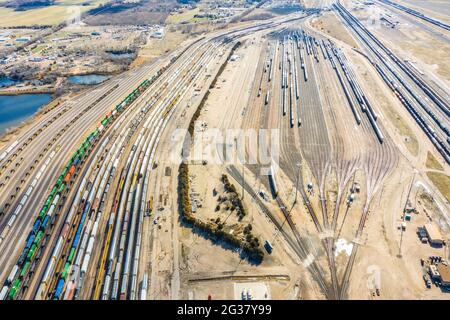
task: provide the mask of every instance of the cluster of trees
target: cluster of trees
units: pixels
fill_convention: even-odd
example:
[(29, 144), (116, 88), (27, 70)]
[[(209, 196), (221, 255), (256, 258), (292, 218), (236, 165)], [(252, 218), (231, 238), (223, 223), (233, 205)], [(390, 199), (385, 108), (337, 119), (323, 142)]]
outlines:
[(227, 175), (223, 174), (221, 178), (221, 180), (224, 185), (225, 192), (229, 195), (229, 199), (225, 198), (225, 200), (230, 200), (230, 201), (232, 205), (232, 210), (236, 209), (239, 220), (242, 220), (243, 217), (247, 215), (247, 211), (243, 203), (239, 197), (237, 191), (235, 187), (229, 180)]
[[(250, 237), (246, 232), (244, 240), (224, 230), (224, 223), (220, 221), (220, 218), (211, 221), (205, 222), (195, 217), (192, 212), (192, 206), (189, 195), (189, 170), (187, 162), (182, 162), (179, 167), (178, 178), (179, 209), (181, 217), (181, 221), (190, 227), (196, 230), (200, 233), (214, 241), (223, 241), (237, 248), (242, 248), (242, 254), (258, 264), (263, 260), (264, 254), (259, 244), (259, 240), (250, 233)], [(194, 132), (194, 123), (198, 118), (203, 107), (209, 95), (210, 91), (208, 90), (191, 119), (189, 125), (188, 131), (192, 136)], [(241, 43), (237, 42), (233, 47), (226, 61), (221, 66), (216, 76), (212, 82), (210, 88), (213, 88), (218, 78), (224, 70), (228, 60)], [(235, 195), (236, 206), (243, 216), (246, 214), (244, 207), (237, 194), (235, 187), (228, 180), (227, 176), (228, 188), (233, 188)], [(249, 230), (251, 231), (251, 226)]]
[(40, 7), (50, 6), (54, 4), (55, 0), (10, 0), (12, 1), (7, 1), (2, 5), (9, 8), (13, 8), (17, 11), (21, 11), (35, 8)]
[(195, 229), (200, 233), (208, 237), (214, 241), (223, 241), (237, 248), (242, 248), (242, 254), (258, 264), (263, 260), (264, 254), (259, 244), (259, 240), (251, 234), (251, 227), (246, 226), (247, 233), (244, 241), (232, 234), (224, 230), (224, 224), (220, 223), (220, 219), (216, 219), (216, 223), (212, 222), (204, 222), (197, 218), (192, 213), (192, 209), (189, 194), (189, 174), (188, 165), (185, 163), (181, 163), (179, 169), (179, 173), (178, 177), (179, 181), (179, 202), (181, 217), (182, 221), (187, 225)]
[(194, 133), (195, 123), (198, 118), (199, 118), (200, 114), (201, 111), (210, 93), (210, 91), (208, 90), (202, 99), (197, 109), (193, 115), (189, 124), (188, 131), (191, 137), (192, 137)]

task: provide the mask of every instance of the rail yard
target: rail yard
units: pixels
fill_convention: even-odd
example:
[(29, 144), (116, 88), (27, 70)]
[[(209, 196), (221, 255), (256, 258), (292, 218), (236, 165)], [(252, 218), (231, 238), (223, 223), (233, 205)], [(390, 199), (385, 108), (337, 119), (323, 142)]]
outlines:
[[(175, 49), (67, 98), (7, 136), (0, 148), (0, 300), (78, 300), (223, 299), (449, 299), (450, 289), (446, 275), (450, 260), (450, 77), (449, 62), (450, 40), (449, 22), (429, 9), (423, 12), (404, 1), (378, 0), (371, 2), (343, 0), (335, 1), (302, 1), (291, 8), (290, 1), (264, 1), (248, 10), (271, 13), (268, 18), (242, 20), (186, 39)], [(446, 55), (436, 48), (435, 61), (422, 49), (438, 45)]]

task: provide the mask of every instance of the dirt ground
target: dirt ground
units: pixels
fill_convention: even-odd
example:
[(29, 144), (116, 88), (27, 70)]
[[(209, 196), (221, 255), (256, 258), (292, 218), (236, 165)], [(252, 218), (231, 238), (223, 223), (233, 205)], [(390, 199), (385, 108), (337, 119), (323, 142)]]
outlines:
[[(259, 265), (253, 265), (246, 260), (240, 258), (238, 253), (223, 246), (215, 244), (183, 227), (180, 234), (182, 262), (181, 278), (183, 297), (189, 299), (205, 299), (210, 295), (215, 299), (242, 299), (236, 292), (235, 287), (242, 283), (266, 284), (271, 299), (309, 299), (320, 298), (320, 294), (311, 282), (304, 268), (279, 236), (275, 228), (258, 208), (249, 195), (245, 193), (243, 202), (249, 214), (241, 221), (245, 224), (252, 223), (254, 234), (263, 242), (269, 239), (274, 247), (273, 254), (265, 254), (263, 262)], [(257, 64), (249, 62), (258, 58), (261, 47), (259, 36), (246, 40), (236, 52), (238, 59), (229, 62), (210, 95), (197, 122), (196, 133), (202, 132), (202, 124), (206, 123), (208, 128), (216, 128), (223, 129), (240, 127), (242, 109), (245, 107), (253, 81), (252, 78)], [(215, 188), (220, 193), (222, 189), (220, 177), (223, 173), (227, 173), (224, 166), (210, 164), (204, 165), (190, 165), (190, 172), (193, 176), (192, 183), (193, 192), (197, 193), (202, 205), (196, 214), (200, 217), (210, 219), (219, 216), (230, 224), (238, 223), (235, 214), (222, 209), (218, 212), (215, 211), (218, 195), (213, 196), (211, 191)], [(245, 168), (245, 179), (256, 190), (263, 189), (260, 182)], [(242, 191), (238, 182), (228, 175), (231, 183), (235, 185), (240, 196)], [(265, 204), (275, 212), (276, 207), (271, 200)], [(223, 92), (235, 92), (236, 94), (224, 98)], [(228, 117), (220, 117), (222, 110), (227, 110)]]
[(358, 47), (355, 41), (345, 28), (340, 22), (338, 17), (336, 16), (334, 12), (325, 12), (317, 18), (312, 19), (310, 23), (312, 27), (313, 27), (334, 38), (338, 39), (352, 47)]

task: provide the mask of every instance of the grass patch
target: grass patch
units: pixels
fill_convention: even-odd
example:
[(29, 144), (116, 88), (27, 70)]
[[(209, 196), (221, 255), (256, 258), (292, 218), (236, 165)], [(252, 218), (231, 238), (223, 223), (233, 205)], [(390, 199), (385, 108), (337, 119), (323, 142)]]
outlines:
[(428, 169), (443, 170), (443, 168), (441, 164), (438, 161), (429, 150), (427, 154), (426, 166)]
[(56, 25), (63, 22), (74, 14), (70, 6), (76, 6), (83, 12), (94, 8), (101, 3), (105, 3), (109, 0), (91, 0), (90, 5), (84, 6), (80, 5), (85, 1), (77, 0), (61, 0), (55, 5), (22, 11), (15, 11), (14, 9), (1, 7), (0, 10), (0, 27), (24, 26), (43, 25)]
[(195, 15), (199, 13), (199, 8), (195, 8), (195, 9), (185, 11), (181, 13), (177, 13), (172, 15), (169, 15), (166, 19), (165, 23), (168, 24), (178, 24), (193, 19)]
[(442, 194), (446, 199), (448, 201), (450, 201), (450, 177), (442, 173), (436, 172), (427, 172), (427, 175), (429, 178)]

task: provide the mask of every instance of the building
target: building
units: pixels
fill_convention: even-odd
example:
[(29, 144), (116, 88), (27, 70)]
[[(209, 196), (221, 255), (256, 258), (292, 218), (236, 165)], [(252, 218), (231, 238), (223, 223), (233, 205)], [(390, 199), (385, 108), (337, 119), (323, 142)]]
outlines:
[(429, 267), (429, 273), (431, 277), (434, 281), (440, 279), (440, 275), (438, 270), (436, 266), (436, 265), (431, 264)]
[(439, 263), (436, 268), (440, 276), (440, 279), (442, 286), (450, 287), (450, 266), (447, 265), (443, 263)]
[(424, 227), (427, 233), (429, 242), (430, 244), (435, 245), (442, 246), (443, 244), (443, 239), (442, 235), (439, 230), (438, 227), (431, 223), (427, 223), (429, 224), (424, 225)]

